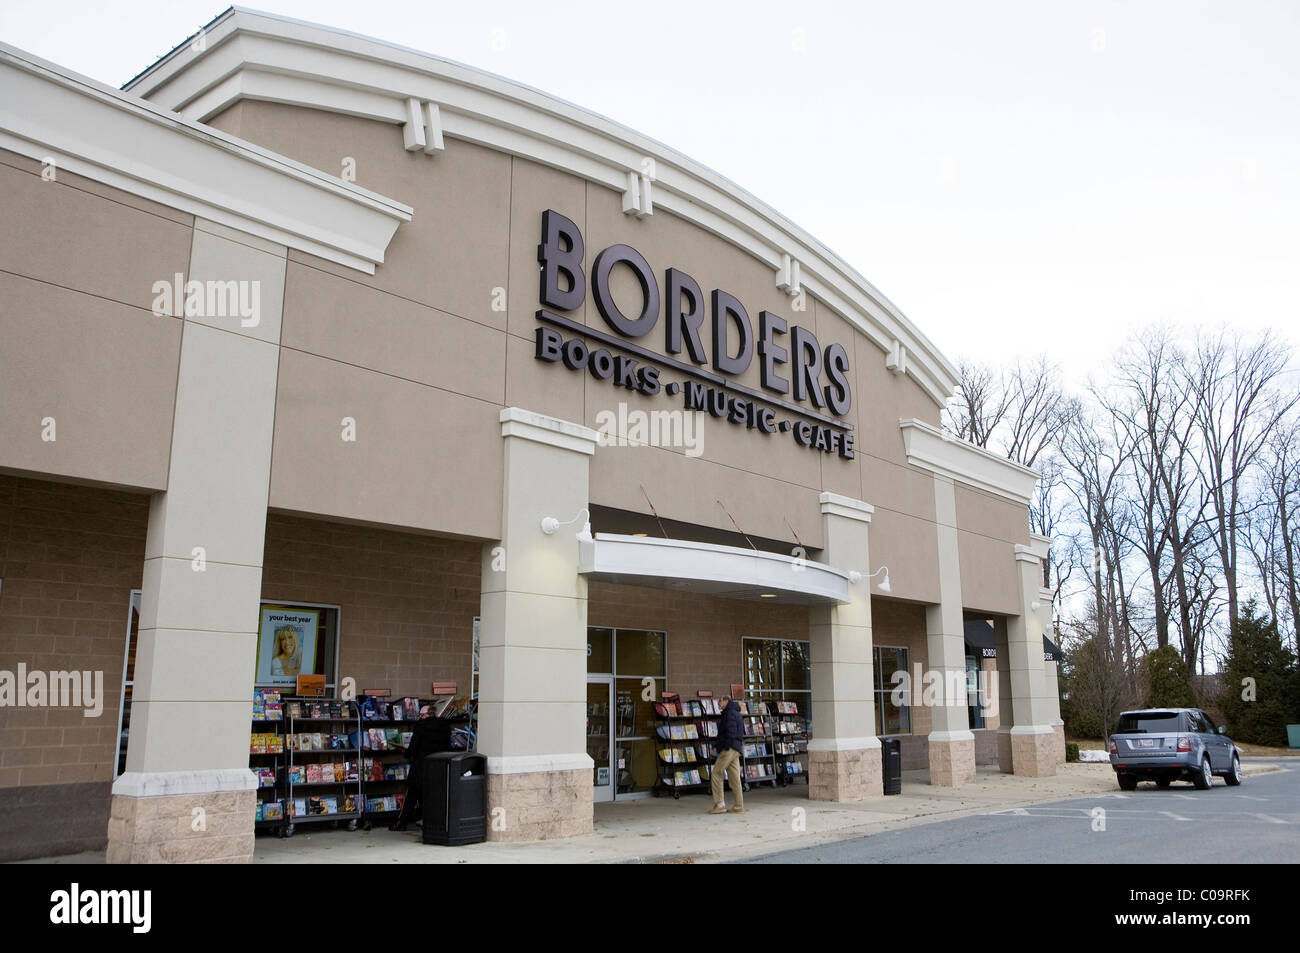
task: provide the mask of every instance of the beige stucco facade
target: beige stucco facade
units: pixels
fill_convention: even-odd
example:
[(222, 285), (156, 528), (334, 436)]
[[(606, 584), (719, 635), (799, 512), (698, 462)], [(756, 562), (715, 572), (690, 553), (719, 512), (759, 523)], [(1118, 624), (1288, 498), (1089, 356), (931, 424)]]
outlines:
[[(591, 762), (584, 745), (587, 625), (621, 625), (668, 633), (667, 687), (684, 695), (742, 682), (742, 638), (794, 639), (811, 645), (810, 797), (831, 800), (881, 796), (874, 643), (908, 648), (910, 661), (944, 677), (966, 672), (965, 618), (996, 618), (1005, 643), (981, 668), (998, 678), (1000, 717), (973, 734), (964, 693), (912, 711), (910, 766), (928, 765), (932, 784), (962, 784), (986, 761), (1031, 777), (1053, 772), (1061, 733), (1054, 674), (1042, 664), (1041, 566), (1048, 542), (1030, 537), (1025, 506), (1036, 475), (941, 435), (940, 407), (956, 381), (951, 366), (883, 296), (810, 236), (706, 169), (627, 130), (504, 82), (376, 43), (363, 56), (332, 49), (325, 29), (237, 10), (219, 19), (205, 52), (182, 47), (133, 82), (130, 98), (4, 47), (2, 68), (63, 111), (87, 110), (104, 125), (145, 123), (151, 162), (174, 161), (174, 182), (129, 149), (65, 157), (58, 123), (2, 130), (0, 243), (0, 514), (0, 669), (102, 667), (108, 720), (117, 713), (127, 632), (104, 611), (87, 641), (59, 620), (141, 596), (126, 772), (116, 772), (117, 733), (98, 724), (89, 736), (73, 712), (0, 710), (0, 803), (27, 804), (83, 784), (115, 860), (248, 859), (254, 840), (233, 818), (251, 804), (246, 722), (262, 600), (341, 606), (338, 673), (420, 694), (436, 679), (469, 684), (470, 624), (479, 617), (480, 752), (489, 756), (489, 806), (508, 820), (490, 836), (522, 840), (591, 830)], [(855, 441), (851, 459), (704, 414), (697, 446), (606, 446), (598, 436), (604, 414), (681, 410), (682, 395), (641, 392), (537, 356), (541, 215), (553, 209), (581, 227), (587, 283), (600, 250), (626, 244), (644, 256), (661, 286), (670, 267), (741, 302), (756, 333), (766, 311), (843, 348), (852, 403), (843, 414), (764, 389), (761, 355), (715, 385), (772, 405), (790, 423), (824, 420)], [(583, 545), (571, 529), (543, 534), (539, 521), (587, 512), (599, 547), (646, 531), (696, 545), (698, 556), (641, 583), (579, 571)], [(92, 558), (34, 547), (71, 531), (69, 514), (126, 513), (121, 551)], [(187, 313), (184, 296), (159, 309), (158, 282), (256, 287), (256, 315)], [(239, 38), (254, 28), (304, 56), (298, 99), (261, 85), (280, 81)], [(172, 821), (187, 804), (222, 818), (217, 840), (177, 836)], [(590, 289), (567, 317), (597, 342), (613, 334)], [(665, 347), (663, 316), (636, 359), (685, 386)], [(789, 565), (785, 575), (732, 579), (750, 546)], [(611, 273), (612, 299), (633, 312), (642, 293), (626, 268)], [(637, 173), (644, 155), (654, 159), (653, 206)], [(209, 85), (209, 71), (233, 69), (240, 81)]]

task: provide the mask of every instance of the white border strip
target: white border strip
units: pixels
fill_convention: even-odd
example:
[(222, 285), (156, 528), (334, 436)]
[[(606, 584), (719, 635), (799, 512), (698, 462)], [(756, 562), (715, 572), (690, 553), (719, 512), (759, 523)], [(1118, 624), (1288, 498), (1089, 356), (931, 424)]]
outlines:
[(877, 750), (882, 747), (880, 738), (875, 736), (868, 737), (846, 738), (814, 738), (808, 742), (807, 751), (812, 752), (820, 751), (839, 752), (862, 750)]
[(113, 796), (144, 797), (157, 797), (239, 792), (258, 789), (258, 777), (248, 768), (195, 770), (169, 772), (124, 772), (112, 783)]
[(487, 756), (488, 775), (500, 775), (561, 772), (584, 770), (589, 773), (594, 769), (594, 762), (587, 753), (564, 755)]

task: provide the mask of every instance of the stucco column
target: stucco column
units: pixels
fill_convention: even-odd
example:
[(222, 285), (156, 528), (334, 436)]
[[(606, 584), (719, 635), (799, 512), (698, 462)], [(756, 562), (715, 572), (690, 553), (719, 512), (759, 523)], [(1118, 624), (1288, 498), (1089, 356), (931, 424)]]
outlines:
[[(1043, 628), (1038, 611), (1032, 605), (1039, 600), (1042, 579), (1040, 558), (1031, 546), (1015, 545), (1016, 572), (1019, 578), (1022, 608), (1021, 615), (1008, 618), (1008, 649), (1011, 684), (1013, 725), (1010, 731), (1013, 770), (1016, 775), (1036, 777), (1052, 776), (1056, 773), (1057, 753), (1057, 733), (1051, 722), (1059, 719), (1059, 705), (1053, 712), (1047, 687), (1042, 637)], [(1056, 695), (1054, 683), (1050, 694)]]
[[(106, 858), (110, 862), (251, 861), (256, 783), (249, 769), (249, 741), (285, 268), (285, 248), (200, 219), (195, 226), (188, 279), (204, 283), (205, 291), (174, 303), (185, 312), (178, 375), (168, 488), (151, 499), (126, 772), (114, 782)], [(158, 275), (158, 280), (173, 284), (175, 275)], [(240, 314), (238, 302), (256, 306)]]
[(934, 478), (936, 509), (940, 603), (926, 608), (929, 678), (934, 680), (932, 689), (923, 692), (923, 698), (934, 696), (933, 729), (928, 737), (930, 780), (932, 785), (955, 786), (975, 779), (974, 737), (969, 728), (966, 691), (965, 646), (956, 510), (955, 486), (950, 478), (937, 474)]
[[(578, 572), (579, 544), (576, 537), (587, 519), (589, 463), (599, 438), (596, 430), (514, 407), (500, 412), (504, 459), (504, 484), (501, 541), (484, 545), (479, 659), (480, 689), (478, 752), (488, 757), (489, 840), (523, 841), (591, 833), (593, 764), (586, 751), (587, 582)], [(540, 527), (545, 517), (566, 521), (580, 517), (548, 535)]]
[(850, 602), (844, 605), (815, 607), (810, 613), (813, 737), (809, 744), (809, 799), (843, 801), (883, 794), (881, 748), (875, 725), (870, 593), (869, 525), (874, 508), (864, 502), (830, 493), (821, 493), (820, 502), (825, 538), (824, 561), (838, 569), (861, 572), (864, 579), (849, 586)]
[[(1055, 755), (1058, 765), (1066, 762), (1064, 724), (1060, 709), (1060, 693), (1057, 661), (1044, 661), (1043, 695), (1055, 737)], [(1038, 608), (1034, 611), (1042, 632), (1046, 635), (1052, 633), (1052, 617), (1053, 591), (1046, 584), (1043, 569), (1047, 562), (1052, 540), (1048, 537), (1032, 534), (1030, 548), (1040, 561), (1037, 596)]]

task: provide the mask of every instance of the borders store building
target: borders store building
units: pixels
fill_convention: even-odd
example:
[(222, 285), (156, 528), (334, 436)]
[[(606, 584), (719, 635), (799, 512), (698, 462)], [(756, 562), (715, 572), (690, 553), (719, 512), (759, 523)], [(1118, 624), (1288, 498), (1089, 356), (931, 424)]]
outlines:
[[(1043, 568), (1049, 541), (1028, 533), (1027, 506), (1037, 474), (942, 434), (939, 415), (956, 382), (952, 366), (891, 302), (826, 247), (729, 181), (655, 141), (533, 89), (402, 47), (236, 7), (118, 90), (0, 45), (0, 784), (6, 858), (107, 848), (109, 861), (251, 859), (258, 789), (249, 767), (250, 700), (281, 662), (264, 621), (282, 609), (304, 620), (301, 671), (324, 675), (329, 695), (373, 689), (426, 697), (437, 681), (477, 695), (477, 751), (487, 756), (491, 839), (531, 840), (591, 832), (595, 802), (647, 795), (661, 781), (654, 702), (670, 692), (688, 700), (736, 686), (799, 717), (810, 736), (798, 760), (811, 798), (836, 802), (881, 794), (881, 737), (901, 738), (904, 768), (928, 770), (932, 785), (962, 785), (984, 764), (1026, 776), (1050, 775), (1065, 755), (1053, 662), (1045, 661)], [(201, 833), (189, 823), (195, 805), (208, 817)]]

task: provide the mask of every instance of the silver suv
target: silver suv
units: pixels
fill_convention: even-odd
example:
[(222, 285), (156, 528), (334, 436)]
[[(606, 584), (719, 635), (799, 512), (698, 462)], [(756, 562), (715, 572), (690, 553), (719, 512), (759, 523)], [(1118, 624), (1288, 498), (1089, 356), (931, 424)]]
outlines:
[(1223, 777), (1229, 786), (1241, 784), (1239, 751), (1226, 734), (1226, 728), (1214, 728), (1206, 714), (1197, 708), (1131, 710), (1121, 714), (1109, 747), (1110, 759), (1122, 791), (1133, 791), (1141, 780), (1155, 781), (1159, 788), (1167, 788), (1173, 780), (1190, 780), (1197, 789), (1210, 789), (1215, 775)]

